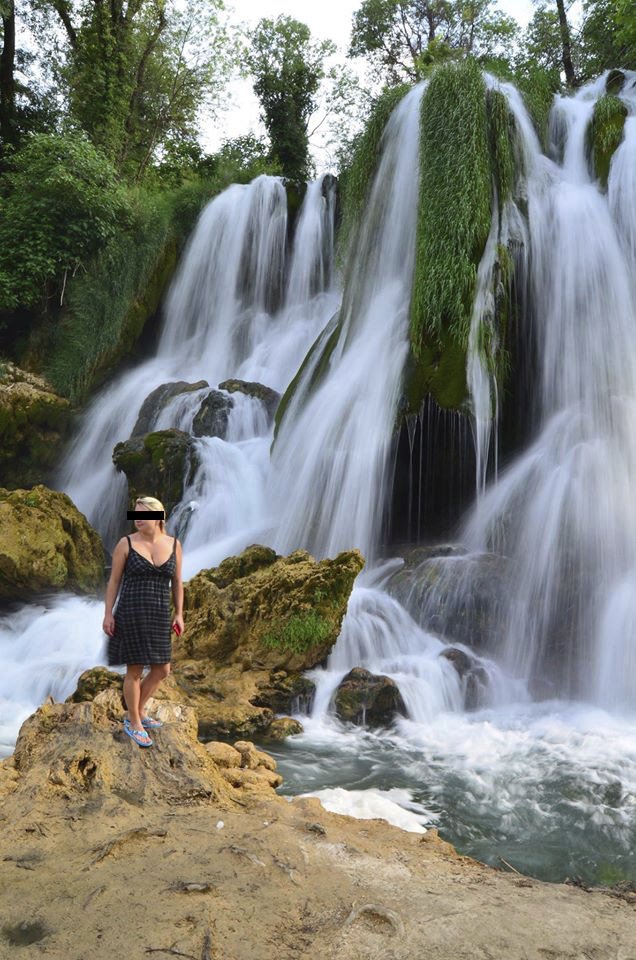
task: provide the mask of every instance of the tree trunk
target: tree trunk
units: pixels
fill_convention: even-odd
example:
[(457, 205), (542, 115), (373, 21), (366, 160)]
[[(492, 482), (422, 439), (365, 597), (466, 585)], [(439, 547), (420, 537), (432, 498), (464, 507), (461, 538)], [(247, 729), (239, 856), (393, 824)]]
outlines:
[(15, 125), (16, 114), (15, 95), (15, 14), (14, 1), (10, 0), (2, 17), (3, 33), (3, 45), (0, 54), (0, 145), (13, 142), (17, 133)]
[(557, 5), (560, 28), (562, 51), (562, 60), (567, 84), (570, 88), (576, 85), (576, 79), (572, 61), (571, 50), (571, 41), (570, 32), (565, 7), (565, 0), (556, 0)]

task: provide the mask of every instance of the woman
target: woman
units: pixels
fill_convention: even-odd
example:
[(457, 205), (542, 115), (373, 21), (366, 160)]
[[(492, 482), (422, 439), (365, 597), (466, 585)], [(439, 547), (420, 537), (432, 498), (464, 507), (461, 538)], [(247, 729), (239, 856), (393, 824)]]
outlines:
[[(165, 533), (165, 521), (161, 519), (141, 519), (135, 518), (136, 533), (121, 538), (113, 551), (111, 576), (107, 587), (103, 628), (108, 637), (108, 665), (126, 664), (127, 668), (123, 689), (128, 715), (124, 723), (125, 733), (141, 747), (149, 747), (153, 742), (145, 728), (161, 727), (161, 723), (148, 717), (144, 711), (145, 704), (170, 671), (171, 647), (171, 627), (179, 636), (183, 630), (182, 548), (179, 542)], [(166, 516), (162, 503), (153, 497), (143, 497), (136, 500), (134, 511), (160, 511)], [(170, 584), (171, 580), (175, 614), (170, 618)], [(123, 575), (123, 581), (117, 607), (112, 610)], [(149, 666), (149, 672), (142, 681), (144, 666)]]

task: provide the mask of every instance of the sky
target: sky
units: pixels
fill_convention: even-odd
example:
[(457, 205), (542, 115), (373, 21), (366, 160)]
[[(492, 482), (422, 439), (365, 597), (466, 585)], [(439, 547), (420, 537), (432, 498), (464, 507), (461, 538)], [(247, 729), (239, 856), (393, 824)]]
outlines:
[[(351, 24), (354, 11), (360, 7), (361, 0), (285, 0), (229, 0), (228, 6), (232, 12), (232, 21), (254, 25), (263, 17), (275, 18), (280, 14), (289, 15), (307, 24), (316, 40), (330, 39), (338, 46), (341, 60), (343, 60), (349, 45)], [(202, 141), (207, 150), (216, 150), (222, 141), (253, 131), (260, 136), (265, 132), (259, 120), (259, 107), (248, 80), (233, 82), (230, 87), (231, 102), (228, 109), (202, 131)], [(529, 22), (533, 11), (532, 0), (499, 0), (499, 8), (513, 16), (524, 26)], [(320, 146), (314, 144), (314, 151), (319, 167), (323, 166), (324, 156)]]

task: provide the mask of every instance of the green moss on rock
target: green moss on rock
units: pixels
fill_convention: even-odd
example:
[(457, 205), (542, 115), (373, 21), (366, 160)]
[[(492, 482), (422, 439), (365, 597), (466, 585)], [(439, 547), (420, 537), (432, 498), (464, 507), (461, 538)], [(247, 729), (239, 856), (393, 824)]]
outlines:
[(60, 446), (68, 430), (70, 417), (70, 406), (67, 400), (57, 395), (44, 379), (22, 370), (10, 363), (5, 363), (0, 376), (0, 474), (5, 487), (29, 486), (45, 481), (59, 454)]
[(191, 436), (174, 428), (147, 434), (143, 437), (134, 437), (115, 446), (113, 453), (113, 462), (118, 470), (125, 473), (128, 480), (130, 502), (139, 496), (152, 495), (162, 500), (168, 514), (182, 498), (185, 484), (185, 479), (192, 468), (195, 457), (195, 445)]
[(617, 96), (606, 94), (596, 102), (592, 119), (587, 132), (588, 149), (593, 169), (603, 188), (607, 188), (611, 160), (622, 140), (625, 121), (628, 113), (627, 107)]
[(104, 581), (104, 551), (98, 534), (91, 527), (67, 495), (39, 485), (31, 490), (19, 489), (12, 491), (0, 488), (0, 600), (26, 599), (51, 590), (68, 590), (80, 593), (91, 593), (101, 588)]

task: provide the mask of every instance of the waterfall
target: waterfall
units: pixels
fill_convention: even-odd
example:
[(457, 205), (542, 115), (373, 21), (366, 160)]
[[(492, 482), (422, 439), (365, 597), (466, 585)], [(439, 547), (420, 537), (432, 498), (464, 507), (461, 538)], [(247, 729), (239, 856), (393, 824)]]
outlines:
[[(123, 374), (96, 396), (83, 415), (81, 427), (56, 476), (56, 486), (68, 493), (111, 548), (122, 529), (121, 519), (126, 509), (127, 480), (113, 468), (112, 452), (116, 443), (130, 438), (146, 396), (159, 385), (177, 381), (207, 381), (211, 386), (179, 395), (152, 415), (148, 430), (172, 428), (189, 431), (198, 408), (209, 392), (230, 377), (253, 381), (284, 391), (310, 345), (337, 307), (338, 298), (333, 286), (333, 245), (335, 198), (333, 179), (323, 177), (309, 186), (297, 221), (291, 253), (287, 251), (287, 206), (285, 188), (279, 178), (261, 176), (247, 186), (232, 186), (207, 205), (189, 242), (165, 303), (163, 329), (156, 357)], [(207, 540), (210, 549), (198, 558), (203, 566), (220, 561), (228, 547), (239, 551), (264, 528), (261, 518), (263, 475), (271, 439), (258, 408), (249, 398), (235, 394), (227, 439), (202, 438), (196, 442), (200, 470), (193, 476), (170, 526), (172, 530), (194, 501), (205, 508), (183, 539), (186, 549)], [(213, 502), (207, 495), (221, 477), (224, 487)], [(204, 521), (216, 511), (224, 510), (225, 521)], [(237, 488), (243, 488), (243, 496), (234, 497)]]
[[(369, 560), (376, 550), (387, 494), (389, 457), (404, 364), (408, 350), (409, 309), (414, 262), (418, 183), (419, 110), (424, 88), (422, 84), (408, 93), (393, 112), (383, 135), (380, 160), (348, 270), (348, 278), (337, 323), (315, 352), (314, 361), (305, 369), (284, 417), (274, 449), (270, 493), (280, 519), (274, 545), (283, 552), (302, 545), (318, 556), (330, 556), (344, 548), (359, 547)], [(325, 367), (323, 379), (316, 385), (316, 364), (320, 360)]]

